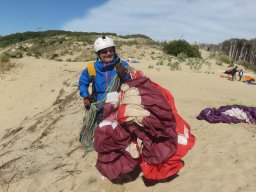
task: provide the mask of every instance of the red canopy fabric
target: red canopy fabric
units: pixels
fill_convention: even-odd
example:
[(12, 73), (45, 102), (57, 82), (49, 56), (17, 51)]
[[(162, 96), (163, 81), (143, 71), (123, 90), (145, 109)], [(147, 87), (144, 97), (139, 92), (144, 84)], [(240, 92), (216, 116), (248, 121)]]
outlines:
[(104, 107), (104, 120), (100, 123), (95, 132), (95, 149), (98, 153), (98, 158), (96, 166), (100, 173), (112, 180), (116, 179), (121, 175), (133, 171), (138, 164), (140, 166), (145, 178), (157, 180), (164, 179), (173, 175), (179, 171), (184, 165), (182, 159), (193, 146), (196, 138), (190, 132), (190, 127), (187, 122), (182, 119), (177, 112), (173, 97), (170, 92), (152, 81), (137, 71), (131, 75), (133, 79), (122, 86), (120, 97), (120, 103), (118, 107), (113, 103), (106, 103)]

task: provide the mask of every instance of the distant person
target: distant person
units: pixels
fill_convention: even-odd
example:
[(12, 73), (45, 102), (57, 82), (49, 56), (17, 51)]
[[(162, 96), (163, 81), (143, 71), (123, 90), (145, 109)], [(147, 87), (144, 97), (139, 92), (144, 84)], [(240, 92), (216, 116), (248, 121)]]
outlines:
[(243, 76), (243, 70), (241, 69), (238, 73), (239, 77), (239, 80), (240, 82)]
[(237, 66), (236, 66), (232, 69), (231, 73), (232, 77), (232, 80), (233, 82), (236, 76), (237, 70)]
[[(125, 61), (119, 59), (121, 58), (117, 55), (114, 42), (112, 39), (106, 36), (103, 36), (96, 39), (94, 43), (94, 50), (96, 54), (96, 60), (89, 68), (89, 63), (87, 68), (83, 70), (79, 80), (79, 87), (80, 95), (84, 101), (85, 110), (89, 110), (92, 102), (100, 101), (104, 99), (106, 95), (106, 91), (112, 80), (116, 75), (120, 78), (120, 82), (122, 83), (129, 79), (128, 71), (126, 67), (128, 67), (128, 63)], [(90, 84), (92, 84), (92, 94), (90, 94), (88, 89)], [(94, 71), (95, 74), (91, 75), (90, 72)]]

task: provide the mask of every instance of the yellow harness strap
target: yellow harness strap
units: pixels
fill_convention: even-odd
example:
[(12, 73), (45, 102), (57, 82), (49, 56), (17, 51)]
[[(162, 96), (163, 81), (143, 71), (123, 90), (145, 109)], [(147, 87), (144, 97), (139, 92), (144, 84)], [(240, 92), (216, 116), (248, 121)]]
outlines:
[(90, 76), (90, 77), (95, 78), (96, 76), (96, 71), (94, 66), (94, 62), (89, 62), (87, 68), (88, 68), (88, 72)]

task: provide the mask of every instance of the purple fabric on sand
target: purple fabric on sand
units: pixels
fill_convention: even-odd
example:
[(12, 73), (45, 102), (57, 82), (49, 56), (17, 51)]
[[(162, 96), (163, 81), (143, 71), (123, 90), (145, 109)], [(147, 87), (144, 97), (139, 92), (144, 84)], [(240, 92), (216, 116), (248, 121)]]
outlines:
[[(217, 109), (215, 108), (207, 108), (201, 111), (199, 115), (197, 117), (198, 120), (205, 120), (211, 123), (247, 123), (256, 124), (256, 109), (255, 107), (251, 107), (240, 105), (228, 105), (226, 106), (222, 106)], [(229, 110), (234, 110), (232, 109), (239, 110), (244, 114), (240, 115), (244, 117), (245, 118), (239, 118), (235, 116), (231, 116), (224, 113), (228, 111)]]

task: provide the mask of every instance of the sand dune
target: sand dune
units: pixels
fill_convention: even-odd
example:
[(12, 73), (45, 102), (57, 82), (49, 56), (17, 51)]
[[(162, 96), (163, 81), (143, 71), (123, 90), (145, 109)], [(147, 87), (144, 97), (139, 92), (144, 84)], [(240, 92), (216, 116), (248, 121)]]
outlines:
[[(238, 103), (248, 105), (255, 105), (256, 86), (248, 85), (238, 81), (233, 82), (219, 76), (221, 72), (225, 70), (226, 66), (217, 66), (212, 58), (207, 60), (213, 65), (209, 68), (197, 73), (189, 70), (171, 71), (165, 66), (159, 66), (149, 70), (148, 66), (152, 64), (150, 57), (140, 58), (140, 63), (132, 64), (135, 68), (143, 70), (146, 75), (156, 82), (169, 90), (173, 94), (178, 112), (191, 126), (192, 132), (197, 138), (195, 146), (185, 158), (185, 167), (180, 171), (179, 176), (170, 181), (154, 183), (144, 181), (141, 175), (134, 181), (120, 185), (113, 184), (99, 174), (95, 167), (97, 154), (93, 152), (85, 154), (78, 141), (79, 132), (82, 125), (83, 112), (83, 104), (77, 91), (77, 83), (79, 76), (86, 64), (81, 62), (59, 62), (27, 57), (15, 61), (18, 66), (13, 70), (0, 76), (0, 87), (1, 93), (0, 106), (1, 110), (0, 121), (0, 191), (18, 192), (29, 191), (85, 191), (126, 192), (130, 191), (147, 192), (168, 192), (173, 191), (178, 192), (196, 192), (201, 191), (213, 192), (242, 191), (253, 192), (256, 188), (256, 138), (256, 125), (242, 124), (211, 124), (205, 121), (200, 121), (195, 118), (205, 107), (218, 107), (224, 105)], [(207, 52), (203, 52), (203, 56), (207, 59)]]

